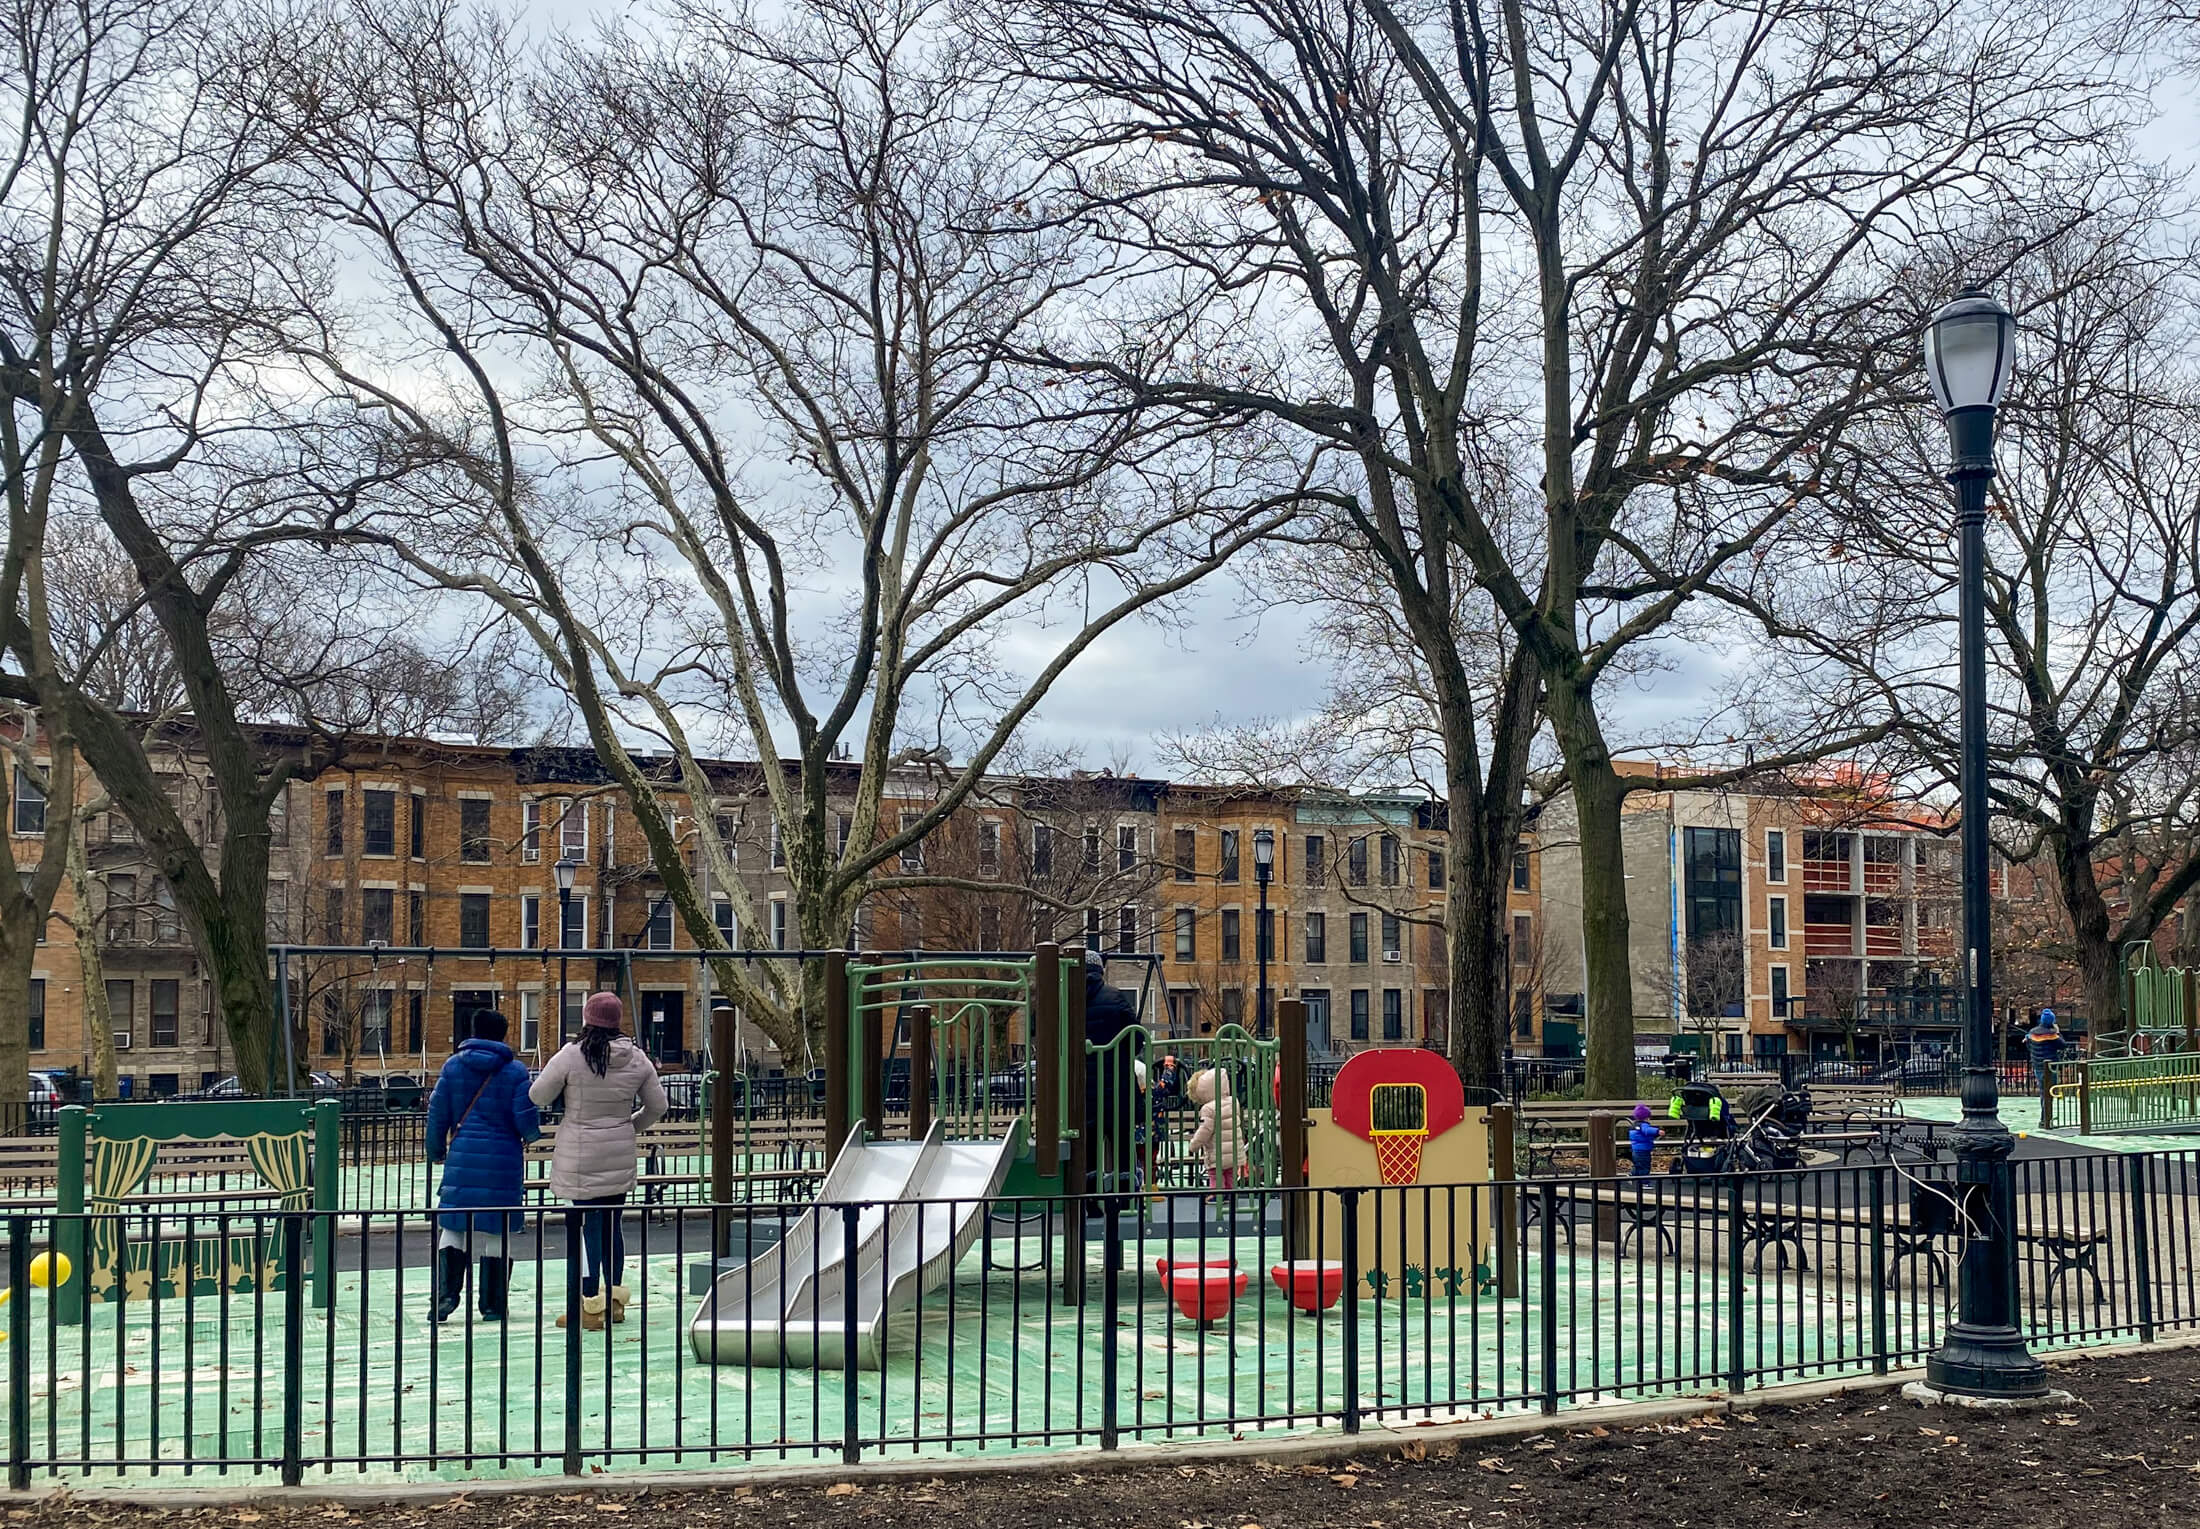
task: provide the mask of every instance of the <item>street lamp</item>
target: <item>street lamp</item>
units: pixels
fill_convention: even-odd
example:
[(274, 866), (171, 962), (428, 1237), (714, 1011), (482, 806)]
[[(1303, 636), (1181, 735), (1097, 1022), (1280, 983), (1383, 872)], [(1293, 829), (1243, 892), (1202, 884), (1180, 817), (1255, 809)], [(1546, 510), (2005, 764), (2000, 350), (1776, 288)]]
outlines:
[(570, 926), (570, 911), (572, 892), (579, 863), (568, 856), (561, 856), (554, 866), (559, 902), (559, 922), (558, 945), (560, 951), (558, 985), (558, 1004), (560, 1044), (570, 1038), (566, 1033), (567, 995), (567, 939)]
[(1259, 907), (1256, 919), (1255, 939), (1258, 974), (1256, 1034), (1266, 1039), (1270, 1032), (1268, 970), (1272, 937), (1268, 899), (1274, 868), (1275, 837), (1271, 829), (1263, 827), (1255, 830), (1253, 837), (1253, 854), (1255, 877), (1259, 890)]
[(1984, 522), (1987, 485), (1994, 475), (1995, 416), (2013, 371), (2016, 324), (2010, 311), (1979, 287), (1965, 288), (1930, 320), (1923, 341), (1925, 368), (1951, 437), (1949, 477), (1956, 489), (1959, 574), (1960, 799), (1961, 803), (1965, 1063), (1961, 1091), (1962, 1115), (1954, 1140), (1965, 1237), (1960, 1266), (1958, 1316), (1928, 1363), (1928, 1381), (1943, 1391), (1982, 1397), (2031, 1398), (2047, 1392), (2045, 1366), (2031, 1354), (2014, 1323), (2013, 1254), (2014, 1191), (2009, 1162), (2015, 1139), (1999, 1117), (1991, 983), (1984, 595)]

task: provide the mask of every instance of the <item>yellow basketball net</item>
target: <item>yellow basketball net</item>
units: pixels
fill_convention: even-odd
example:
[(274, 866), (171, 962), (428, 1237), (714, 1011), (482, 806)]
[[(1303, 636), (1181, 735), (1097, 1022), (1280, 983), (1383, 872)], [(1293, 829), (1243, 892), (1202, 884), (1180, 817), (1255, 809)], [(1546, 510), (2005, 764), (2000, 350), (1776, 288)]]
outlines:
[(1375, 1151), (1380, 1179), (1385, 1186), (1407, 1186), (1417, 1181), (1427, 1136), (1425, 1088), (1417, 1084), (1378, 1084), (1369, 1091), (1369, 1137)]

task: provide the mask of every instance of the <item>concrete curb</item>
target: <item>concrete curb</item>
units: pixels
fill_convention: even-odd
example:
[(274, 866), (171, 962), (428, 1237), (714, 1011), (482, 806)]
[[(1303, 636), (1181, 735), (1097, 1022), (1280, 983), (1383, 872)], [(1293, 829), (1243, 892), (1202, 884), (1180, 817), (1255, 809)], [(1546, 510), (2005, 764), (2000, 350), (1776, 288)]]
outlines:
[[(332, 1482), (289, 1488), (270, 1483), (193, 1489), (36, 1482), (24, 1493), (0, 1493), (0, 1506), (60, 1498), (120, 1506), (190, 1509), (235, 1505), (428, 1506), (457, 1499), (582, 1494), (608, 1498), (749, 1487), (758, 1491), (856, 1482), (864, 1485), (981, 1478), (1006, 1474), (1042, 1478), (1209, 1464), (1328, 1464), (1392, 1456), (1408, 1442), (1428, 1447), (1520, 1439), (1556, 1430), (1647, 1425), (1775, 1407), (1794, 1407), (1854, 1394), (1896, 1392), (1925, 1376), (1922, 1367), (1767, 1387), (1730, 1398), (1724, 1391), (1627, 1403), (1593, 1403), (1546, 1414), (1509, 1414), (1456, 1421), (1371, 1423), (1355, 1436), (1330, 1428), (1317, 1432), (1186, 1442), (1126, 1442), (1112, 1452), (1089, 1446), (995, 1456), (880, 1460), (855, 1466), (826, 1463), (464, 1481), (343, 1485)], [(2106, 1357), (2134, 1356), (2200, 1347), (2200, 1331), (2141, 1344), (2055, 1351), (2046, 1360), (2052, 1369)]]

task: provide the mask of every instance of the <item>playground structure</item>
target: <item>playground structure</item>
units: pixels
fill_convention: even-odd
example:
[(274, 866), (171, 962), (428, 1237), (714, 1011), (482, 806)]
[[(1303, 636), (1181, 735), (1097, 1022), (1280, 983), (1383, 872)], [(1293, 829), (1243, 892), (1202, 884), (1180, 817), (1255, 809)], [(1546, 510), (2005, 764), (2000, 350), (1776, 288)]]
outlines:
[(2041, 1122), (2046, 1129), (2074, 1129), (2082, 1134), (2200, 1131), (2200, 1040), (2194, 1029), (2200, 1018), (2200, 974), (2188, 968), (2158, 966), (2150, 943), (2134, 942), (2122, 954), (2123, 1025), (2095, 1036), (2090, 1059), (2055, 1064), (2048, 1081)]
[[(726, 1259), (688, 1324), (694, 1354), (705, 1363), (832, 1365), (852, 1354), (867, 1368), (883, 1363), (886, 1322), (947, 1281), (989, 1220), (1015, 1228), (1036, 1220), (1064, 1239), (1062, 1302), (1083, 1303), (1088, 1222), (1109, 1214), (1174, 1218), (1185, 1184), (1186, 1159), (1169, 1152), (1171, 1116), (1188, 1101), (1160, 1099), (1159, 1079), (1215, 1070), (1235, 1100), (1249, 1190), (1285, 1190), (1304, 1182), (1303, 1125), (1287, 1134), (1283, 1122), (1306, 1119), (1304, 1049), (1228, 1026), (1209, 1036), (1156, 1039), (1142, 1023), (1096, 1043), (1087, 1040), (1085, 956), (1045, 945), (1028, 957), (947, 956), (868, 961), (829, 956), (826, 973), (825, 1177), (814, 1202), (774, 1245)], [(732, 1186), (732, 1130), (712, 1133), (714, 1188)], [(1090, 1191), (1112, 1197), (1093, 1204), (1098, 1217), (1031, 1209)], [(732, 1119), (730, 1085), (714, 1077), (711, 1110), (718, 1120)], [(903, 1141), (883, 1140), (895, 1093), (903, 1104)], [(1304, 1012), (1289, 1004), (1279, 1028), (1300, 1036)], [(1262, 1206), (1234, 1195), (1229, 1208)]]

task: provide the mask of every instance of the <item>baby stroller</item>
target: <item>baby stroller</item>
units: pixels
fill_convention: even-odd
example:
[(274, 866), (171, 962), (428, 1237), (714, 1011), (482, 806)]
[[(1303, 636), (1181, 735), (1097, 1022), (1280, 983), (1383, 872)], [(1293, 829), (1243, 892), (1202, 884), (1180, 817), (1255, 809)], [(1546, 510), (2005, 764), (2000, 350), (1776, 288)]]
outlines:
[(1797, 1169), (1802, 1166), (1800, 1137), (1810, 1118), (1809, 1094), (1800, 1090), (1760, 1090), (1750, 1095), (1738, 1110), (1715, 1087), (1690, 1083), (1673, 1095), (1668, 1114), (1685, 1125), (1682, 1149), (1672, 1169), (1677, 1174), (1709, 1174)]
[(1683, 1085), (1669, 1100), (1668, 1117), (1683, 1123), (1683, 1140), (1671, 1170), (1674, 1174), (1709, 1174), (1729, 1171), (1732, 1143), (1732, 1121), (1729, 1103), (1717, 1088), (1708, 1084), (1692, 1083)]

